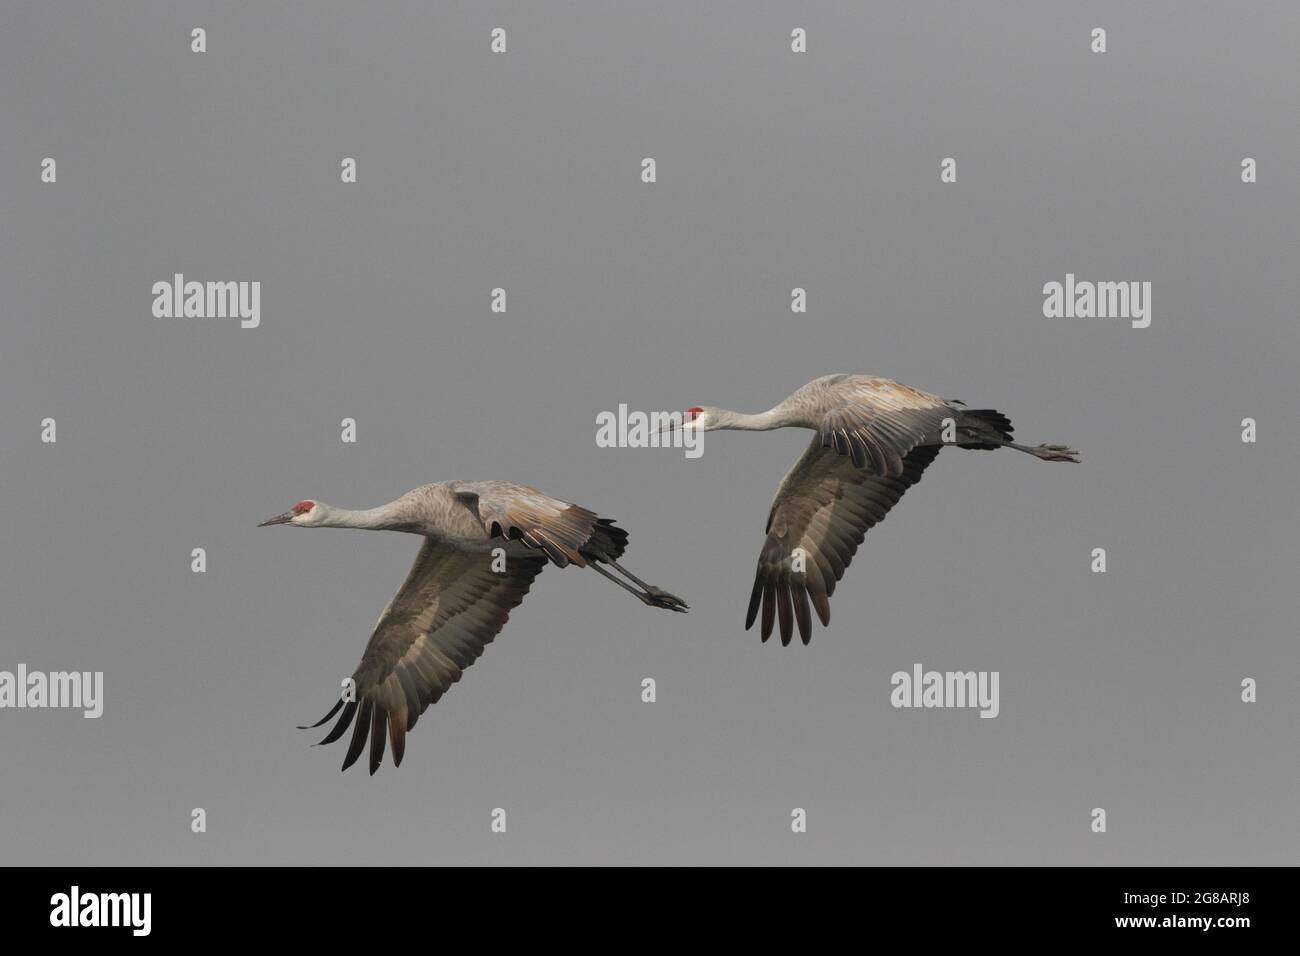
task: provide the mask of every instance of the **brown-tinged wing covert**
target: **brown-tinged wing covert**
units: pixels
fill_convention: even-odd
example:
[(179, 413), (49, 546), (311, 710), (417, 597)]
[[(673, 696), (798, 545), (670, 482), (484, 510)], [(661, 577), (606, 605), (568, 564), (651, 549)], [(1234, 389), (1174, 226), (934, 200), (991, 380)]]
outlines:
[(456, 485), (456, 495), (479, 519), (488, 535), (521, 541), (544, 552), (558, 567), (571, 564), (585, 568), (587, 560), (582, 551), (589, 544), (598, 525), (610, 525), (609, 520), (601, 520), (591, 511), (551, 497), (527, 486), (501, 481), (461, 482)]
[(862, 379), (853, 383), (844, 402), (827, 413), (818, 426), (819, 444), (851, 459), (855, 466), (880, 476), (903, 477), (906, 456), (924, 440), (941, 430), (945, 419), (956, 416), (954, 407), (941, 398), (886, 379)]

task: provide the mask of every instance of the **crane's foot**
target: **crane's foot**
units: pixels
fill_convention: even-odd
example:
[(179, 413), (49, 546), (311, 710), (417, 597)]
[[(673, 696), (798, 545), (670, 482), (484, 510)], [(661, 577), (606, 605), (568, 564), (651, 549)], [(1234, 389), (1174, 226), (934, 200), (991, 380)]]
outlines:
[(1028, 450), (1032, 454), (1045, 461), (1066, 461), (1078, 463), (1080, 459), (1074, 456), (1080, 455), (1078, 451), (1063, 445), (1051, 445), (1041, 444)]
[(646, 590), (641, 597), (642, 601), (648, 606), (660, 607), (684, 613), (689, 610), (689, 606), (681, 599), (659, 588), (648, 585)]

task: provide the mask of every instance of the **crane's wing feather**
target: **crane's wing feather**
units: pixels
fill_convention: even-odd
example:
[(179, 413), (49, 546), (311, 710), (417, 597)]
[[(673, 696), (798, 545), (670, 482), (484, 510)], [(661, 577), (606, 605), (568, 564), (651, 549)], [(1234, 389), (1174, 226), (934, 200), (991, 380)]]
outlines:
[(817, 427), (819, 444), (851, 459), (855, 466), (879, 476), (904, 476), (904, 461), (909, 452), (928, 437), (941, 430), (945, 419), (957, 416), (951, 404), (938, 397), (886, 379), (860, 379), (853, 383), (843, 402), (826, 413)]
[[(880, 522), (938, 454), (942, 445), (923, 445), (905, 453), (899, 475), (877, 475), (856, 466), (852, 459), (822, 446), (820, 438), (815, 438), (781, 484), (773, 503), (767, 525), (767, 536), (761, 552), (745, 625), (748, 631), (762, 608), (761, 638), (765, 642), (772, 633), (775, 620), (779, 618), (782, 645), (790, 642), (796, 622), (804, 644), (810, 641), (812, 628), (809, 601), (825, 627), (830, 619), (829, 598), (868, 530)], [(801, 561), (796, 563), (796, 549), (802, 549)]]
[(356, 719), (343, 770), (355, 762), (370, 739), (370, 772), (374, 774), (384, 755), (386, 730), (396, 766), (402, 761), (406, 732), (414, 727), (420, 714), (449, 689), (502, 629), (511, 610), (521, 602), (548, 559), (543, 553), (507, 557), (505, 572), (492, 571), (492, 554), (461, 551), (426, 539), (404, 583), (380, 617), (354, 676), (355, 699), (337, 704), (316, 726), (330, 719), (342, 706), (342, 715), (321, 744), (337, 741)]
[(557, 566), (564, 567), (570, 564), (583, 567), (587, 564), (582, 550), (590, 543), (599, 525), (609, 526), (612, 522), (600, 519), (591, 511), (551, 497), (527, 486), (501, 481), (456, 483), (456, 495), (479, 520), (489, 536), (522, 541), (529, 546), (543, 551)]

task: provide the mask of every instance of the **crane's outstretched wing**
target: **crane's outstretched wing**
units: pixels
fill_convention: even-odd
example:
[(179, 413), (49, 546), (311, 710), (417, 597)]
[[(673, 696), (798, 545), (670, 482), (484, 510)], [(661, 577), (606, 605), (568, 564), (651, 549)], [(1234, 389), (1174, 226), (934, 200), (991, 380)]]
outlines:
[(508, 556), (504, 573), (491, 570), (492, 554), (460, 551), (426, 539), (404, 583), (380, 617), (354, 676), (355, 700), (341, 700), (315, 727), (327, 722), (342, 708), (343, 714), (321, 744), (337, 741), (356, 719), (342, 770), (356, 762), (369, 735), (370, 744), (369, 767), (372, 775), (383, 760), (386, 733), (391, 742), (394, 764), (401, 765), (406, 732), (414, 727), (420, 714), (450, 688), (501, 630), (511, 610), (521, 602), (547, 561), (545, 554)]
[(917, 446), (904, 456), (899, 475), (876, 475), (857, 467), (851, 459), (824, 447), (816, 437), (783, 481), (772, 504), (746, 620), (746, 631), (752, 626), (762, 604), (761, 638), (765, 642), (772, 634), (774, 619), (779, 616), (782, 645), (789, 644), (796, 620), (804, 645), (810, 643), (812, 627), (809, 598), (824, 627), (830, 620), (829, 598), (868, 530), (880, 522), (938, 454), (942, 445)]
[(956, 418), (958, 414), (951, 404), (938, 397), (886, 379), (863, 378), (854, 382), (842, 404), (827, 413), (818, 426), (819, 444), (851, 459), (855, 466), (878, 476), (902, 477), (905, 472), (904, 461), (909, 452), (928, 437), (940, 432), (946, 418)]

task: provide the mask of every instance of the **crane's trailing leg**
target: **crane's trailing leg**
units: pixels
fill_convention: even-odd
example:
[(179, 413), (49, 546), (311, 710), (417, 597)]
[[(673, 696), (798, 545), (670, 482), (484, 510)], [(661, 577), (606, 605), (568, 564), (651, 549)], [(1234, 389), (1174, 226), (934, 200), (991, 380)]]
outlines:
[(689, 608), (681, 599), (657, 587), (643, 581), (630, 572), (616, 561), (609, 560), (610, 565), (627, 578), (640, 587), (653, 598), (666, 602), (656, 606), (665, 606), (680, 605), (680, 609)]
[(1033, 447), (1007, 442), (1006, 446), (1029, 454), (1046, 461), (1066, 461), (1078, 463), (1080, 459), (1076, 457), (1080, 452), (1063, 445), (1053, 445), (1041, 444)]
[[(679, 598), (661, 589), (642, 581), (617, 563), (617, 559), (623, 555), (627, 541), (627, 533), (614, 525), (611, 519), (597, 518), (592, 533), (581, 548), (581, 553), (587, 560), (587, 565), (635, 596), (647, 606), (659, 607), (685, 613), (690, 607)], [(634, 587), (607, 570), (603, 565), (610, 565), (639, 587)]]
[(614, 568), (635, 584), (649, 592), (666, 593), (655, 587), (644, 582), (612, 559), (607, 562)]
[(1009, 447), (1047, 461), (1063, 461), (1078, 462), (1079, 452), (1066, 446), (1042, 444), (1032, 447), (1016, 443), (1012, 437), (1012, 426), (1010, 420), (1000, 412), (990, 409), (962, 410), (959, 426), (958, 448), (992, 449), (1000, 447)]
[(589, 561), (589, 566), (600, 574), (635, 596), (648, 606), (659, 607), (685, 613), (690, 608), (681, 599), (663, 590), (640, 581), (612, 561), (608, 562), (645, 589), (643, 590), (633, 587), (602, 567), (596, 560)]

